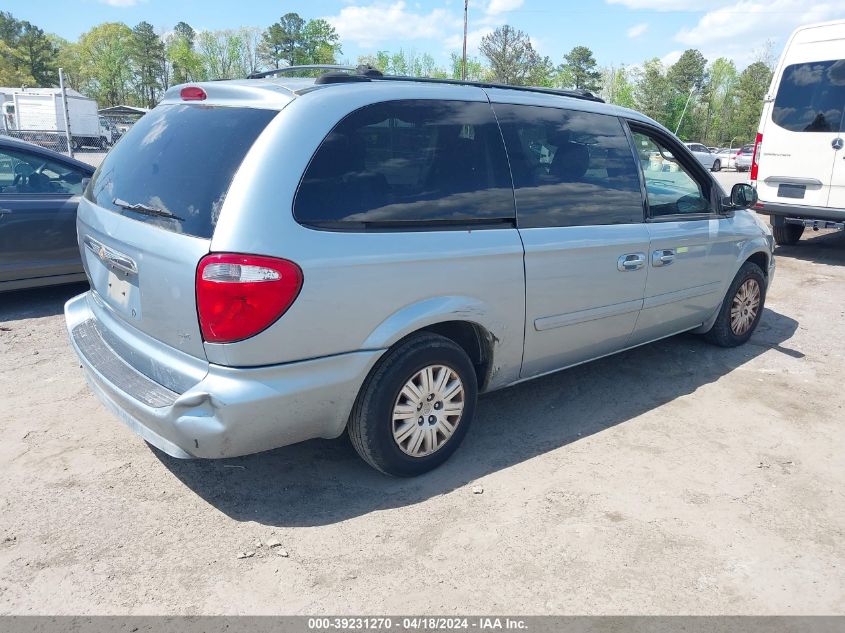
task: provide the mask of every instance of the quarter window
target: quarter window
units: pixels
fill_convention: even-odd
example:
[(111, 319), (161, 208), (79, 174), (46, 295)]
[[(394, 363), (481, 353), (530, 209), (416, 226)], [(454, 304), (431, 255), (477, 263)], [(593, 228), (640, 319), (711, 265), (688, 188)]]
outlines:
[(614, 116), (544, 107), (496, 104), (495, 110), (503, 132), (512, 169), (519, 227), (523, 228), (598, 225), (643, 222), (642, 198), (637, 168), (621, 122)]
[(832, 60), (791, 65), (784, 69), (774, 104), (772, 118), (775, 124), (790, 131), (797, 132), (834, 132), (845, 131), (845, 123), (843, 119), (843, 108), (845, 108), (845, 60)]
[(710, 213), (708, 193), (702, 186), (662, 143), (646, 133), (633, 130), (632, 135), (645, 180), (650, 214), (653, 217), (676, 215)]
[(328, 228), (351, 228), (382, 225), (397, 226), (424, 223), (433, 224), (514, 222), (513, 197), (503, 143), (490, 104), (475, 102), (407, 100), (379, 103), (357, 110), (341, 121), (323, 141), (305, 172), (294, 205), (294, 215), (300, 223)]

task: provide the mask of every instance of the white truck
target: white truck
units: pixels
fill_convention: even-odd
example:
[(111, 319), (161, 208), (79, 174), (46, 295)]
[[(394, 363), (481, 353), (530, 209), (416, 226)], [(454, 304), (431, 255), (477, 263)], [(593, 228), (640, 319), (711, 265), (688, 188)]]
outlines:
[[(66, 125), (61, 92), (59, 88), (0, 88), (0, 101), (2, 101), (2, 120), (0, 130), (17, 138), (51, 146), (64, 146)], [(97, 102), (74, 90), (67, 89), (68, 118), (71, 132), (71, 144), (74, 150), (86, 146), (107, 149), (114, 141), (112, 128), (102, 123), (98, 114)]]

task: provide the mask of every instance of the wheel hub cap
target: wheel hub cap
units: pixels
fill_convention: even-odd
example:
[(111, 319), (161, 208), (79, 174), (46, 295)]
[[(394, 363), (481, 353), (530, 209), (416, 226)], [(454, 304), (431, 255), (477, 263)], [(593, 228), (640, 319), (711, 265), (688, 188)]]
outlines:
[(760, 306), (761, 290), (758, 282), (754, 279), (747, 279), (739, 288), (733, 299), (731, 309), (731, 328), (734, 334), (739, 336), (747, 333), (753, 324), (757, 316)]
[(433, 365), (420, 370), (407, 381), (400, 391), (393, 408), (392, 428), (394, 440), (403, 452), (413, 457), (423, 457), (438, 451), (451, 438), (460, 422), (464, 406), (464, 389), (458, 373), (444, 365)]

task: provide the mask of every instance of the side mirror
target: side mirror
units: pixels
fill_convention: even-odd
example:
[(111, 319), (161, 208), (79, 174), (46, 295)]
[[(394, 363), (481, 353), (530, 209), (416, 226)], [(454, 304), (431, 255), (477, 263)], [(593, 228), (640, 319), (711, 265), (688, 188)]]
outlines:
[(746, 183), (738, 183), (732, 186), (730, 197), (730, 204), (733, 209), (747, 209), (754, 205), (758, 199), (756, 189)]

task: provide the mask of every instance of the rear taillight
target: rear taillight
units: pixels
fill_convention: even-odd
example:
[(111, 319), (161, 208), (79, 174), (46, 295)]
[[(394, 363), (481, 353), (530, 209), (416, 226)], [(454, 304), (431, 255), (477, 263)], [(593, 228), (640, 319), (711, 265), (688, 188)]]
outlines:
[(286, 312), (298, 295), (303, 281), (301, 269), (294, 263), (287, 260), (261, 256), (234, 254), (210, 254), (202, 259), (197, 267), (196, 284), (197, 309), (203, 338), (206, 342), (225, 343), (238, 341), (254, 336), (268, 327)]
[(755, 141), (754, 149), (752, 157), (752, 162), (750, 172), (750, 181), (757, 181), (758, 171), (758, 160), (761, 142), (763, 137), (761, 133), (758, 132), (756, 136)]

